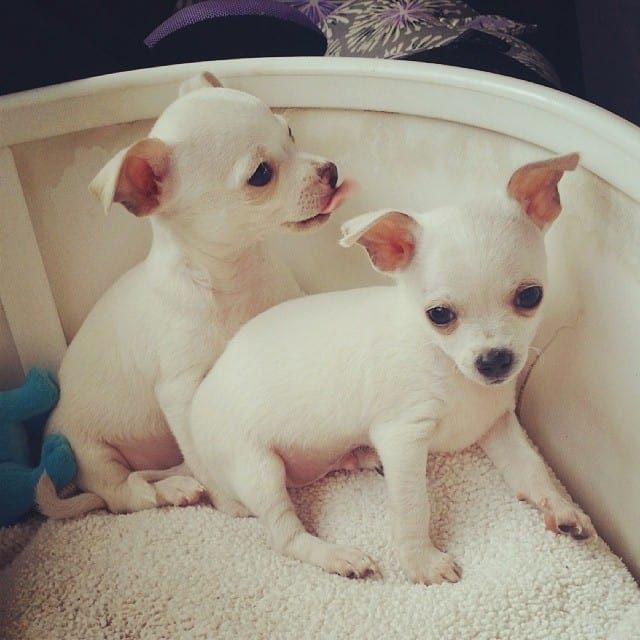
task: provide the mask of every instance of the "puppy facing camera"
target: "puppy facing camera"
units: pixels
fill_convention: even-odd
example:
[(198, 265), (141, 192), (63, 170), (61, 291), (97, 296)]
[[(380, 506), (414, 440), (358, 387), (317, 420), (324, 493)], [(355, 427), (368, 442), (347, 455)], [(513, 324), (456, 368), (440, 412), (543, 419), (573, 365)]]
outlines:
[(385, 210), (360, 216), (344, 224), (341, 245), (347, 247), (357, 243), (366, 249), (373, 267), (380, 272), (394, 276), (405, 295), (404, 306), (413, 306), (429, 332), (429, 337), (469, 379), (487, 385), (502, 384), (514, 379), (524, 366), (540, 317), (538, 310), (542, 302), (547, 275), (543, 235), (561, 211), (557, 185), (564, 171), (574, 170), (578, 162), (578, 154), (570, 155), (525, 166), (514, 173), (509, 182), (506, 195), (501, 193), (455, 207), (443, 207), (425, 214)]
[[(395, 286), (365, 288), (317, 295), (285, 302), (252, 319), (237, 333), (197, 391), (192, 405), (190, 431), (193, 454), (185, 459), (217, 508), (235, 516), (253, 514), (263, 522), (275, 550), (339, 575), (361, 577), (377, 571), (374, 561), (361, 550), (324, 541), (306, 531), (296, 514), (286, 488), (307, 484), (337, 468), (385, 468), (397, 555), (409, 580), (419, 583), (456, 582), (462, 572), (450, 556), (435, 547), (429, 537), (429, 503), (425, 474), (428, 452), (456, 451), (478, 442), (500, 470), (512, 491), (542, 510), (547, 528), (583, 541), (596, 535), (588, 516), (558, 492), (540, 456), (530, 444), (514, 412), (517, 374), (521, 371), (540, 320), (547, 278), (544, 233), (562, 211), (557, 186), (565, 171), (575, 170), (579, 156), (572, 154), (520, 167), (503, 189), (461, 205), (442, 207), (426, 213), (386, 210), (361, 215), (343, 224), (342, 246), (363, 246), (374, 268), (394, 278)], [(374, 447), (378, 457), (362, 447)]]

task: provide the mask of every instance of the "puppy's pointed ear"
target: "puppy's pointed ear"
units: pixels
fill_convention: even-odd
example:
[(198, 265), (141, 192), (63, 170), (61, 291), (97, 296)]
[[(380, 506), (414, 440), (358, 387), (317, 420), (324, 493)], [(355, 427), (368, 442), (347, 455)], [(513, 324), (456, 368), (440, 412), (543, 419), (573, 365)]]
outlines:
[(389, 274), (402, 270), (408, 266), (414, 256), (419, 228), (418, 223), (411, 215), (394, 210), (388, 209), (361, 215), (344, 223), (342, 227), (342, 238), (339, 243), (346, 248), (356, 243), (365, 248), (374, 267), (381, 272)]
[(170, 148), (159, 139), (150, 138), (141, 141), (120, 152), (106, 164), (89, 185), (89, 189), (101, 202), (106, 214), (114, 202), (120, 202), (131, 212), (138, 216), (148, 215), (157, 210), (161, 203), (162, 195), (162, 183), (168, 173), (170, 162)]
[(507, 187), (507, 192), (510, 197), (518, 201), (526, 214), (542, 231), (557, 218), (561, 211), (561, 204), (558, 189), (558, 184), (565, 171), (571, 171), (575, 169), (579, 161), (579, 153), (573, 153), (568, 155), (553, 158), (544, 161), (528, 164), (518, 169), (512, 176)]
[(209, 72), (204, 72), (187, 80), (182, 83), (179, 88), (179, 95), (180, 97), (192, 91), (204, 88), (218, 88), (223, 86), (221, 82), (212, 74)]

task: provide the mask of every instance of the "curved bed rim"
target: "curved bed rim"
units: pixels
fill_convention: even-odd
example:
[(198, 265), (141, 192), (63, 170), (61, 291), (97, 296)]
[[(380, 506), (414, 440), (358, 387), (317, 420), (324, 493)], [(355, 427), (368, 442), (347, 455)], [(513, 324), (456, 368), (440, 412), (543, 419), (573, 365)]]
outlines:
[(228, 86), (256, 94), (273, 107), (322, 108), (376, 111), (405, 114), (440, 119), (492, 130), (557, 152), (580, 151), (583, 166), (636, 200), (640, 202), (640, 128), (605, 110), (573, 96), (528, 82), (479, 71), (419, 62), (327, 57), (321, 58), (273, 58), (202, 62), (138, 70), (90, 78), (0, 97), (0, 147), (98, 127), (155, 117), (175, 96), (176, 85), (182, 80), (203, 70), (211, 70)]

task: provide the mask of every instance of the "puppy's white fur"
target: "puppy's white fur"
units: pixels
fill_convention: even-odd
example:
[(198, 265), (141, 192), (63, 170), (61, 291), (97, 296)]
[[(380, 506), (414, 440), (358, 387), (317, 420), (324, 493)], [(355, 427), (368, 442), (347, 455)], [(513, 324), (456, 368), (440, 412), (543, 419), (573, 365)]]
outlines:
[[(112, 512), (129, 512), (165, 504), (183, 505), (197, 501), (204, 491), (182, 462), (182, 453), (193, 448), (187, 432), (188, 414), (193, 392), (235, 331), (251, 317), (277, 303), (302, 293), (288, 270), (268, 252), (262, 242), (268, 233), (286, 229), (305, 229), (322, 223), (337, 191), (325, 170), (331, 166), (325, 159), (298, 152), (286, 122), (255, 97), (223, 87), (208, 73), (183, 83), (179, 97), (157, 120), (147, 139), (119, 152), (101, 171), (90, 186), (107, 211), (116, 200), (138, 216), (149, 215), (154, 236), (148, 257), (125, 275), (98, 301), (69, 347), (59, 371), (61, 397), (46, 430), (63, 433), (71, 443), (79, 465), (77, 483), (86, 493), (66, 501), (58, 500), (52, 488), (43, 485), (37, 493), (41, 510), (49, 516), (66, 517), (106, 504)], [(248, 183), (260, 163), (268, 163), (273, 178), (262, 187)]]
[[(428, 451), (455, 451), (479, 441), (517, 494), (537, 505), (545, 514), (548, 526), (582, 539), (595, 534), (588, 518), (556, 490), (540, 457), (530, 445), (514, 413), (516, 377), (526, 361), (528, 348), (539, 322), (539, 311), (516, 308), (513, 300), (523, 286), (546, 285), (543, 231), (561, 210), (556, 185), (565, 170), (576, 168), (576, 154), (523, 167), (513, 175), (508, 190), (462, 205), (419, 214), (384, 211), (363, 215), (345, 224), (343, 244), (362, 243), (376, 268), (395, 277), (396, 285), (324, 294), (286, 302), (256, 317), (238, 332), (195, 394), (191, 416), (192, 447), (186, 460), (218, 508), (235, 515), (255, 514), (268, 529), (272, 545), (283, 553), (343, 575), (362, 576), (377, 569), (371, 559), (359, 550), (328, 543), (306, 532), (296, 515), (286, 487), (308, 483), (325, 474), (357, 447), (372, 445), (380, 456), (389, 490), (397, 550), (407, 576), (414, 582), (458, 581), (459, 570), (451, 557), (437, 549), (428, 538), (429, 508), (425, 472)], [(515, 359), (506, 375), (490, 380), (478, 371), (475, 360), (492, 349), (510, 349)], [(435, 327), (424, 312), (435, 307), (453, 308), (457, 318), (446, 327)]]

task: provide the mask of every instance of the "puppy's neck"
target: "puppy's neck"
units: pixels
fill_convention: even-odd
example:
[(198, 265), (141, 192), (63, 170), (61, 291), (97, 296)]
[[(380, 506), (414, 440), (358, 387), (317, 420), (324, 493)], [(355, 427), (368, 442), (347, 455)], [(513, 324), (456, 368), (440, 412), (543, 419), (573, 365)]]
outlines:
[(151, 265), (154, 277), (166, 277), (169, 270), (172, 276), (181, 277), (200, 288), (217, 295), (237, 295), (251, 289), (249, 281), (259, 277), (268, 261), (265, 247), (259, 242), (235, 246), (225, 243), (208, 242), (190, 237), (180, 233), (157, 221), (152, 221), (153, 239), (148, 261)]

